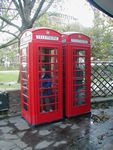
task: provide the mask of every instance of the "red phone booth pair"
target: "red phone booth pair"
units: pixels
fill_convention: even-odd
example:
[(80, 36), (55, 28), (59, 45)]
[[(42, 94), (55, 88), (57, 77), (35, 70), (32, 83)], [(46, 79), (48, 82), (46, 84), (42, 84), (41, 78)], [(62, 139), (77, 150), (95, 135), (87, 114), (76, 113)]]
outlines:
[[(32, 125), (36, 125), (53, 121), (58, 120), (63, 118), (63, 112), (66, 117), (70, 117), (90, 112), (90, 78), (91, 74), (90, 59), (90, 41), (89, 37), (79, 33), (69, 33), (61, 34), (51, 29), (45, 28), (40, 28), (38, 29), (31, 29), (27, 30), (21, 35), (20, 42), (20, 69), (21, 91), (22, 116)], [(64, 91), (64, 97), (62, 96)]]

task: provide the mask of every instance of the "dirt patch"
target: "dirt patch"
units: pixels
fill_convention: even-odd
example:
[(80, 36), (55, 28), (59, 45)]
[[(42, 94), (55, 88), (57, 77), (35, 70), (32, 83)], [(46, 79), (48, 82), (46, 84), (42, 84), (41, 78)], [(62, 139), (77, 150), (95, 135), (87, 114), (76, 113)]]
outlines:
[(14, 91), (8, 91), (9, 97), (9, 107), (8, 116), (15, 116), (21, 114), (21, 101), (20, 90), (16, 90)]
[(94, 114), (91, 115), (91, 117), (94, 123), (104, 122), (108, 120), (109, 120), (109, 116), (103, 111), (100, 111), (100, 113), (98, 115)]
[(107, 101), (105, 102), (96, 102), (91, 104), (91, 108), (94, 109), (98, 109), (100, 108), (105, 109), (110, 107), (108, 106), (112, 106), (113, 108), (113, 101)]

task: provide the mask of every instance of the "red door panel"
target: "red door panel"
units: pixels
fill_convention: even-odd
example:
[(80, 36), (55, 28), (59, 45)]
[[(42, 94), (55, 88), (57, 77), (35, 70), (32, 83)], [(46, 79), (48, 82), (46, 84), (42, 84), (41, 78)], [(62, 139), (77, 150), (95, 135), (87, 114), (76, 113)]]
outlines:
[(76, 47), (72, 47), (71, 49), (72, 53), (71, 51), (72, 57), (72, 101), (71, 105), (72, 115), (83, 114), (81, 113), (89, 112), (90, 110), (90, 106), (89, 102), (90, 102), (88, 94), (90, 95), (90, 89), (89, 91), (90, 83), (90, 76), (89, 78), (90, 70), (90, 62), (88, 56), (89, 58), (88, 52), (88, 48), (82, 48)]

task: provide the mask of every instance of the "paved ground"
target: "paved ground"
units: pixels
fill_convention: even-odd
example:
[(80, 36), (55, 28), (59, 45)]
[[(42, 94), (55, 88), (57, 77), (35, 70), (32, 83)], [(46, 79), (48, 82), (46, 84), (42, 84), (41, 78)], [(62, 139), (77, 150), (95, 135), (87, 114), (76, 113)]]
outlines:
[(46, 125), (35, 128), (29, 126), (26, 122), (26, 121), (21, 118), (21, 116), (12, 117), (5, 119), (0, 120), (0, 150), (113, 150), (113, 107), (108, 107), (110, 108), (97, 109), (93, 109), (92, 112), (92, 116), (85, 116), (77, 118), (70, 119), (66, 119), (63, 121)]

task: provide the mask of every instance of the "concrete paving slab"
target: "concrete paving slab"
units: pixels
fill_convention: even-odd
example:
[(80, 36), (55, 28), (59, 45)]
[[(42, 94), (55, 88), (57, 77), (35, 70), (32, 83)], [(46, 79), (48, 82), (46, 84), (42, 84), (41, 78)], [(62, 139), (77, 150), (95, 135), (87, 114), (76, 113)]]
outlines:
[(80, 127), (76, 124), (72, 125), (71, 129), (75, 129), (74, 130), (79, 128)]
[(49, 148), (47, 147), (53, 143), (53, 141), (47, 141), (45, 140), (41, 142), (36, 145), (35, 149), (40, 150), (40, 149)]
[[(94, 109), (90, 112), (92, 112), (91, 118), (90, 116), (83, 116), (75, 118), (66, 119), (57, 123), (53, 123), (34, 128), (30, 127), (26, 128), (26, 123), (28, 125), (25, 121), (24, 119), (19, 116), (13, 118), (9, 118), (5, 119), (0, 127), (0, 148), (4, 145), (5, 145), (2, 150), (15, 150), (15, 147), (16, 148), (23, 150), (64, 150), (96, 150), (100, 149), (107, 150), (111, 150), (112, 146), (111, 140), (113, 143), (113, 107), (108, 107), (110, 108), (100, 109)], [(5, 121), (10, 123), (4, 125)], [(20, 122), (24, 127), (21, 127)], [(20, 127), (16, 126), (17, 124), (20, 125)]]
[(59, 127), (63, 129), (64, 129), (69, 126), (68, 125), (68, 124), (61, 124)]
[(40, 130), (39, 133), (39, 135), (44, 136), (48, 135), (52, 132), (51, 131), (45, 130)]
[(7, 120), (0, 120), (0, 126), (6, 126), (8, 124)]
[(4, 139), (7, 140), (14, 140), (20, 138), (16, 135), (8, 134), (4, 134)]
[(56, 147), (60, 146), (60, 145), (68, 143), (65, 141), (60, 141), (58, 142), (57, 142), (52, 146)]
[(4, 134), (9, 133), (12, 129), (13, 131), (13, 128), (8, 126), (4, 126), (6, 127), (3, 126), (1, 127), (0, 128), (0, 129)]
[(10, 150), (22, 150), (22, 149), (16, 146), (17, 147), (15, 147)]
[(26, 132), (24, 130), (23, 132), (19, 132), (17, 133), (18, 137), (22, 138)]
[(1, 140), (0, 143), (0, 149), (3, 150), (9, 150), (13, 148), (15, 146), (14, 143), (10, 142), (12, 141), (9, 141), (5, 140), (7, 141)]
[(15, 125), (18, 129), (19, 130), (25, 130), (30, 128), (30, 127), (27, 122), (23, 119), (22, 120), (21, 116), (16, 116), (18, 117), (11, 117), (9, 120), (9, 122), (15, 124)]
[(27, 147), (27, 144), (22, 141), (19, 139), (15, 140), (13, 140), (13, 143), (19, 147), (22, 148), (22, 149)]
[(28, 147), (23, 150), (33, 150), (32, 147)]

